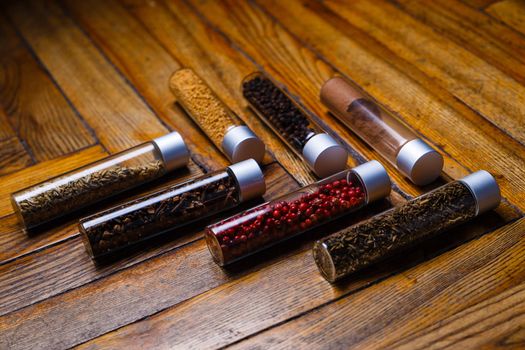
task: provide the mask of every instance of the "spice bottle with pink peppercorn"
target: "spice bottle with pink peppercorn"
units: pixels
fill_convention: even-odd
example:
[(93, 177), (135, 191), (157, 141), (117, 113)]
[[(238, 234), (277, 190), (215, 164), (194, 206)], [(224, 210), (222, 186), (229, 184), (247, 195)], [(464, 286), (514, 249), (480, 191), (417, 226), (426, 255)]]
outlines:
[(370, 161), (351, 169), (345, 170), (322, 180), (285, 195), (273, 201), (265, 203), (207, 227), (205, 231), (205, 238), (212, 257), (217, 264), (223, 266), (269, 247), (277, 243), (288, 239), (366, 206), (369, 203), (389, 195), (391, 187), (390, 179), (384, 167), (378, 161)]

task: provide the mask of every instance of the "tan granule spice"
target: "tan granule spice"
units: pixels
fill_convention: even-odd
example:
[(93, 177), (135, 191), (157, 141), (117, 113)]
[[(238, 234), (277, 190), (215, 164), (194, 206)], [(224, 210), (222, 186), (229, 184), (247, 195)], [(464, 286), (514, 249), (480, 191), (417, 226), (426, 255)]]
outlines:
[(228, 107), (220, 100), (206, 83), (191, 69), (184, 68), (177, 71), (171, 76), (169, 84), (171, 90), (178, 102), (216, 145), (221, 148), (223, 138), (227, 131), (233, 126), (243, 125), (242, 123)]

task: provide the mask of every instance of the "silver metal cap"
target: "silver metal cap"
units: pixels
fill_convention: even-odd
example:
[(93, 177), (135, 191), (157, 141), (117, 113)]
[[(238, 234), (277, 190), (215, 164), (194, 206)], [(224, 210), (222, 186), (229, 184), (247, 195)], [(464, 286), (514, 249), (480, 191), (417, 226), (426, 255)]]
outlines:
[(232, 128), (225, 134), (222, 144), (222, 147), (225, 153), (232, 163), (239, 162), (251, 158), (260, 163), (263, 159), (265, 151), (265, 145), (253, 132), (250, 128), (244, 125), (240, 125)]
[(332, 175), (345, 169), (348, 157), (348, 152), (328, 134), (324, 133), (320, 133), (310, 138), (305, 145), (302, 152), (304, 158), (308, 165), (319, 177), (323, 178)]
[(228, 167), (235, 177), (239, 185), (241, 201), (245, 201), (263, 195), (266, 190), (265, 180), (261, 169), (256, 161), (252, 159), (248, 159), (232, 165)]
[(467, 186), (475, 198), (477, 206), (476, 215), (480, 214), (495, 208), (499, 205), (501, 198), (500, 188), (495, 179), (490, 173), (484, 170), (480, 170), (469, 175), (459, 180), (461, 182)]
[(420, 186), (428, 184), (438, 178), (442, 170), (444, 162), (441, 155), (421, 139), (414, 139), (404, 144), (398, 153), (396, 160), (396, 164), (399, 170), (415, 184)]
[(187, 165), (189, 161), (189, 151), (181, 135), (177, 132), (172, 132), (165, 135), (154, 139), (151, 141), (155, 144), (161, 155), (167, 170), (170, 171)]
[(375, 160), (372, 160), (356, 167), (351, 170), (360, 180), (366, 192), (366, 204), (385, 197), (389, 195), (391, 190), (391, 183), (390, 178), (386, 170), (381, 163)]

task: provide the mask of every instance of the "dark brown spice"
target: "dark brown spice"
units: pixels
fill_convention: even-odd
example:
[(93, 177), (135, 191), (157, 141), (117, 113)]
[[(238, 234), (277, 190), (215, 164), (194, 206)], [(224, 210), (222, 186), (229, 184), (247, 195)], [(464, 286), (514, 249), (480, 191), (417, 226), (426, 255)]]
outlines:
[(403, 205), (392, 209), (361, 223), (344, 230), (317, 242), (314, 247), (314, 258), (322, 274), (330, 281), (334, 281), (407, 248), (427, 238), (444, 231), (456, 225), (467, 221), (476, 215), (476, 202), (470, 190), (460, 181), (451, 183), (429, 193), (409, 201)]
[(314, 127), (300, 109), (276, 86), (268, 79), (262, 76), (258, 75), (244, 82), (242, 87), (244, 96), (255, 109), (270, 125), (282, 137), (300, 154), (305, 144), (312, 136), (316, 134)]
[(239, 203), (239, 193), (234, 176), (230, 175), (227, 170), (219, 173), (215, 173), (164, 189), (138, 199), (89, 217), (81, 221), (80, 228), (88, 249), (95, 258), (111, 253), (170, 229), (176, 228), (207, 216), (232, 207)]

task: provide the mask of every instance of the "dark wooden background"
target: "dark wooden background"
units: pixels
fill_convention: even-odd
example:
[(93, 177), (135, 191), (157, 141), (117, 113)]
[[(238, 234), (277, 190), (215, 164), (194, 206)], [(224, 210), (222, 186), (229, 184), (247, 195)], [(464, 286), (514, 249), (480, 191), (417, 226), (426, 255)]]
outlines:
[[(77, 0), (19, 1), (1, 2), (0, 33), (0, 349), (125, 348), (348, 348), (525, 348), (525, 221), (522, 216), (525, 205), (525, 1), (455, 0), (286, 1), (272, 0), (241, 1)], [(415, 188), (389, 166), (396, 187), (390, 201), (374, 205), (370, 209), (224, 270), (213, 264), (198, 227), (174, 232), (111, 264), (95, 267), (84, 250), (75, 223), (80, 213), (28, 238), (15, 219), (8, 197), (11, 192), (176, 129), (182, 133), (191, 148), (192, 162), (188, 169), (132, 194), (136, 195), (167, 182), (221, 168), (229, 163), (185, 114), (174, 106), (167, 82), (172, 72), (185, 65), (194, 68), (244, 121), (264, 139), (269, 149), (265, 164), (270, 199), (315, 180), (313, 175), (247, 108), (240, 92), (240, 80), (252, 71), (263, 70), (287, 88), (346, 144), (352, 155), (349, 167), (379, 156), (329, 115), (317, 98), (321, 84), (336, 72), (356, 82), (441, 152), (446, 159), (443, 178), (427, 188)], [(310, 250), (313, 240), (351, 223), (480, 168), (496, 175), (505, 198), (499, 209), (420, 246), (409, 253), (376, 266), (333, 286), (318, 275)], [(97, 207), (114, 205), (115, 199)]]

